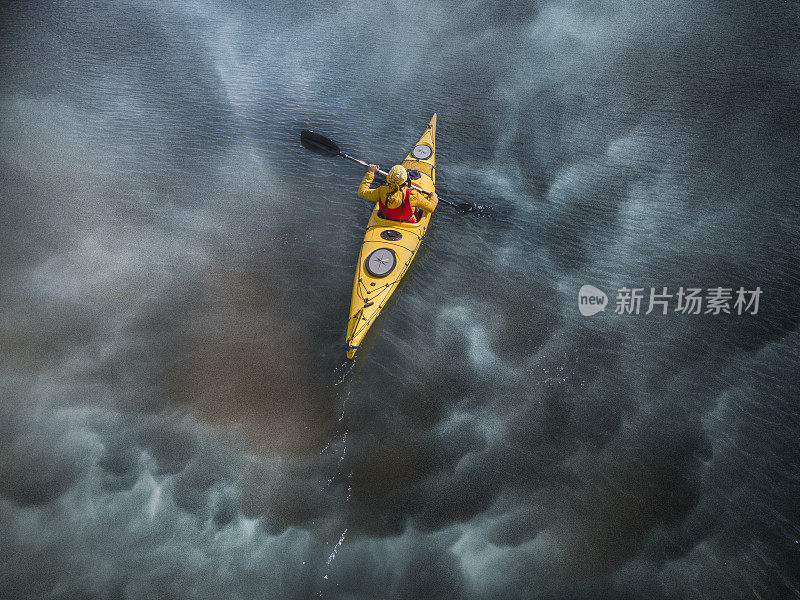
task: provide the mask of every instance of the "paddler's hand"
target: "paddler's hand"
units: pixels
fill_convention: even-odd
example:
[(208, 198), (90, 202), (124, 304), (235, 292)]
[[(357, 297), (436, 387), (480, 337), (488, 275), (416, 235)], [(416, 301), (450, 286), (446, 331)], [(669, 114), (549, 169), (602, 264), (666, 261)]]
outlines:
[(435, 209), (438, 204), (438, 197), (437, 195), (434, 191), (429, 197), (433, 204), (433, 208)]
[(373, 174), (377, 172), (379, 170), (379, 166), (378, 165), (370, 164), (368, 168), (369, 172), (373, 173)]

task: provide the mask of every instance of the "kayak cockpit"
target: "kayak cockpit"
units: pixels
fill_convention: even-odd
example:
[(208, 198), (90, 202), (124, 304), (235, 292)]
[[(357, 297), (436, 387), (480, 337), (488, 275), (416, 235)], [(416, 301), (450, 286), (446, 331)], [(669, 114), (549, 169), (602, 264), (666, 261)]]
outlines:
[(407, 223), (411, 225), (418, 224), (422, 219), (425, 213), (420, 209), (416, 207), (415, 212), (416, 222), (409, 222), (399, 221), (387, 218), (379, 209), (376, 215), (377, 218), (388, 222), (395, 223)]
[(380, 211), (376, 209), (372, 216), (373, 224), (381, 227), (402, 228), (408, 228), (415, 229), (426, 224), (430, 217), (423, 212), (425, 211), (420, 211), (420, 216), (418, 216), (418, 221), (413, 223), (393, 220), (383, 217)]

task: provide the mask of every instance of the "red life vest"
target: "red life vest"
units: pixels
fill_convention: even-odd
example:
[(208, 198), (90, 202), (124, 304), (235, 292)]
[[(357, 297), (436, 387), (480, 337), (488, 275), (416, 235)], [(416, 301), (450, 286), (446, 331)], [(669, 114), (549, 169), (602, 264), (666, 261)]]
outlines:
[(383, 200), (379, 200), (379, 211), (384, 215), (386, 219), (404, 222), (408, 222), (412, 223), (416, 222), (416, 216), (410, 202), (410, 196), (411, 188), (407, 187), (405, 192), (403, 201), (400, 207), (392, 208), (387, 208)]

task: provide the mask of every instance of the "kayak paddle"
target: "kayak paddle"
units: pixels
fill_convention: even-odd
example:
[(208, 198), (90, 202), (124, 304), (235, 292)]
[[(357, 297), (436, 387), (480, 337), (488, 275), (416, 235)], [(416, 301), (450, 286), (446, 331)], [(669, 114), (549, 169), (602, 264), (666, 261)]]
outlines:
[[(369, 167), (369, 163), (349, 155), (341, 151), (336, 143), (323, 135), (313, 131), (305, 129), (301, 131), (301, 144), (307, 149), (317, 154), (328, 157), (341, 157), (359, 164), (365, 167)], [(438, 197), (439, 201), (462, 212), (482, 212), (483, 208), (470, 203), (455, 203), (442, 198)], [(410, 186), (428, 196), (431, 195), (412, 183)], [(388, 173), (379, 169), (377, 172), (386, 177)]]

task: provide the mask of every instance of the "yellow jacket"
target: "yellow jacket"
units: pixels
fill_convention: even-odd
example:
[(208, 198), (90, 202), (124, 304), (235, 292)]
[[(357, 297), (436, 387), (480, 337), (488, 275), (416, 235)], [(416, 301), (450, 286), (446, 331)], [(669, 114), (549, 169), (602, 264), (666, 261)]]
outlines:
[[(368, 201), (375, 202), (381, 201), (385, 204), (387, 197), (391, 191), (390, 186), (384, 185), (373, 189), (369, 189), (374, 179), (374, 173), (367, 171), (362, 180), (357, 193), (358, 196)], [(410, 204), (414, 208), (419, 208), (426, 212), (433, 212), (438, 202), (423, 194), (417, 190), (412, 188), (409, 197)]]

